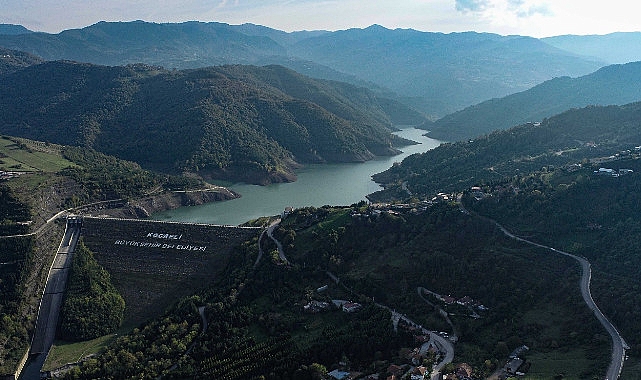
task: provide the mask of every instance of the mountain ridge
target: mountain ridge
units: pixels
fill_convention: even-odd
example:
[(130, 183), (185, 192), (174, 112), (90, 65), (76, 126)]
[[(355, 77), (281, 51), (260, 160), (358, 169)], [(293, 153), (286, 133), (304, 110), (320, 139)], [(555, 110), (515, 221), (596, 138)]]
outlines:
[(469, 32), (448, 34), (416, 31), (412, 29), (387, 29), (381, 26), (332, 32), (284, 32), (251, 24), (237, 26), (221, 23), (188, 22), (163, 24), (135, 21), (118, 23), (100, 22), (84, 28), (67, 30), (57, 34), (33, 33), (16, 36), (0, 35), (0, 46), (28, 52), (50, 60), (65, 59), (107, 65), (142, 63), (180, 69), (226, 64), (279, 64), (317, 78), (339, 80), (361, 85), (369, 83), (371, 89), (395, 95), (433, 119), (484, 100), (524, 90), (545, 80), (564, 75), (577, 76), (596, 70), (604, 64), (556, 48), (530, 37)]
[[(473, 140), (442, 144), (433, 150), (405, 158), (401, 163), (373, 176), (376, 182), (383, 184), (385, 190), (371, 195), (370, 199), (386, 199), (387, 194), (406, 196), (408, 191), (417, 196), (432, 196), (439, 192), (459, 191), (479, 184), (496, 181), (541, 169), (548, 166), (559, 167), (601, 157), (608, 157), (621, 151), (633, 149), (641, 144), (640, 119), (641, 101), (623, 105), (593, 106), (569, 110), (546, 119), (539, 123), (528, 123), (505, 130), (498, 130)], [(407, 189), (402, 191), (400, 183)]]
[(616, 32), (603, 35), (563, 35), (543, 38), (542, 41), (556, 47), (588, 57), (594, 57), (612, 64), (620, 64), (637, 61), (641, 60), (641, 32)]
[(590, 74), (576, 78), (558, 77), (542, 83), (530, 89), (501, 98), (488, 100), (448, 115), (432, 123), (425, 124), (422, 128), (430, 130), (430, 136), (439, 139), (453, 141), (473, 138), (496, 130), (505, 129), (528, 122), (537, 122), (569, 109), (584, 107), (590, 105), (620, 105), (641, 100), (641, 88), (637, 85), (641, 79), (641, 62), (632, 62), (625, 64), (606, 66)]

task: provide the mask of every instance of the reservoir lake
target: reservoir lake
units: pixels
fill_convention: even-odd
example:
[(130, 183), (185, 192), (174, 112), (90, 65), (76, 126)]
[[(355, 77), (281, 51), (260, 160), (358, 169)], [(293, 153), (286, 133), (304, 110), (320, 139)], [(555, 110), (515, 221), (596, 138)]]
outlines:
[(427, 131), (414, 128), (406, 128), (393, 134), (421, 143), (400, 148), (404, 153), (395, 156), (387, 157), (377, 157), (373, 160), (361, 163), (321, 164), (308, 165), (296, 171), (297, 181), (290, 183), (281, 183), (263, 186), (238, 183), (226, 187), (240, 194), (241, 198), (195, 206), (184, 207), (153, 214), (152, 219), (166, 221), (173, 221), (227, 225), (237, 225), (262, 216), (278, 215), (288, 206), (296, 208), (308, 206), (319, 207), (325, 205), (350, 205), (366, 199), (367, 195), (382, 188), (371, 179), (371, 175), (384, 171), (411, 154), (425, 152), (438, 146), (442, 142), (422, 135)]

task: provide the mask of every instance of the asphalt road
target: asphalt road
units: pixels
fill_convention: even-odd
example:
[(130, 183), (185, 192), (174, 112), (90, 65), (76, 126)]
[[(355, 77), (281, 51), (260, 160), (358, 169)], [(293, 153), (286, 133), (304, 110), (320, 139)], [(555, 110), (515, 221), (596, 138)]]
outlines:
[(592, 297), (590, 289), (591, 273), (591, 266), (588, 260), (583, 257), (577, 256), (569, 253), (515, 236), (502, 226), (495, 221), (494, 222), (501, 230), (505, 235), (515, 240), (541, 248), (550, 250), (556, 253), (570, 257), (579, 262), (582, 272), (580, 283), (581, 294), (585, 302), (590, 309), (609, 334), (612, 340), (612, 353), (611, 362), (606, 373), (605, 380), (615, 380), (619, 378), (625, 361), (625, 350), (629, 348), (623, 338), (618, 332), (616, 328), (607, 318), (597, 306)]
[(58, 319), (60, 309), (73, 254), (80, 234), (80, 226), (75, 224), (68, 223), (63, 237), (55, 257), (50, 268), (44, 292), (40, 303), (36, 327), (32, 341), (30, 352), (31, 358), (23, 370), (20, 377), (22, 379), (32, 379), (39, 378), (39, 374), (47, 354), (54, 341)]
[(430, 335), (431, 339), (434, 340), (437, 347), (440, 351), (445, 353), (445, 355), (442, 359), (433, 369), (431, 376), (432, 379), (438, 379), (440, 376), (440, 372), (446, 364), (451, 363), (454, 358), (454, 347), (451, 341), (435, 332), (429, 330), (411, 320), (406, 316), (395, 311), (384, 305), (376, 303), (376, 305), (392, 312), (394, 320), (402, 320), (406, 323), (420, 329), (424, 335)]
[(270, 225), (267, 229), (266, 232), (269, 238), (273, 240), (277, 246), (277, 248), (280, 260), (286, 264), (290, 264), (284, 253), (284, 251), (281, 243), (275, 238), (274, 238), (272, 234), (274, 229), (278, 226), (281, 220), (282, 219), (278, 219)]

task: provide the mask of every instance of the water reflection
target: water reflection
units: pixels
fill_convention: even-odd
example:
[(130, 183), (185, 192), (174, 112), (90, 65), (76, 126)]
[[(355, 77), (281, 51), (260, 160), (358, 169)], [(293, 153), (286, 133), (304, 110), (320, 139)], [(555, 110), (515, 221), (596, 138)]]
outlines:
[(297, 171), (298, 178), (297, 182), (276, 184), (265, 186), (242, 184), (236, 184), (227, 187), (243, 195), (239, 199), (177, 209), (154, 214), (153, 219), (215, 224), (236, 225), (263, 216), (280, 214), (286, 206), (296, 207), (332, 205), (349, 205), (366, 199), (366, 195), (378, 190), (380, 186), (371, 180), (372, 175), (386, 170), (393, 164), (412, 154), (428, 151), (439, 145), (440, 141), (421, 136), (426, 131), (413, 128), (407, 128), (395, 133), (400, 136), (421, 143), (402, 148), (403, 154), (391, 157), (380, 157), (364, 163), (356, 163), (309, 165)]

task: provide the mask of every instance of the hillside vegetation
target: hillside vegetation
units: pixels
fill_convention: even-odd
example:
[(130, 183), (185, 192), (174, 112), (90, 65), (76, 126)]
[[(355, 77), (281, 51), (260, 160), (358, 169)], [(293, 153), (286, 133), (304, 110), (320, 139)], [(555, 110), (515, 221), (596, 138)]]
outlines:
[(641, 284), (638, 271), (641, 260), (638, 236), (641, 232), (641, 225), (638, 216), (641, 211), (641, 160), (628, 158), (601, 164), (617, 171), (622, 168), (634, 171), (617, 177), (593, 174), (599, 166), (585, 165), (581, 169), (569, 172), (562, 169), (518, 177), (488, 186), (484, 189), (490, 196), (476, 201), (472, 196), (465, 197), (465, 203), (478, 212), (501, 222), (515, 233), (535, 241), (553, 245), (568, 252), (585, 257), (591, 262), (593, 270), (592, 290), (596, 302), (617, 327), (631, 348), (630, 355), (637, 357), (641, 354), (641, 327), (637, 322), (641, 317), (637, 306), (641, 300)]
[(50, 61), (63, 59), (107, 65), (142, 63), (180, 69), (227, 64), (282, 65), (316, 78), (345, 81), (395, 96), (432, 118), (437, 118), (462, 108), (488, 99), (522, 91), (546, 80), (561, 76), (578, 76), (592, 72), (605, 64), (595, 58), (587, 58), (552, 46), (534, 38), (519, 36), (503, 36), (487, 33), (436, 33), (405, 29), (392, 30), (376, 25), (363, 29), (356, 28), (332, 32), (321, 31), (289, 33), (252, 24), (239, 25), (193, 22), (161, 24), (136, 21), (132, 22), (101, 22), (81, 29), (65, 30), (58, 34), (34, 33), (15, 36), (0, 34), (0, 46), (31, 53)]
[(399, 190), (404, 184), (411, 193), (420, 196), (432, 196), (441, 191), (454, 192), (482, 183), (498, 180), (521, 173), (525, 174), (552, 165), (557, 167), (593, 158), (609, 156), (641, 145), (641, 103), (632, 103), (624, 106), (594, 106), (568, 111), (537, 123), (529, 123), (503, 131), (499, 131), (468, 141), (444, 144), (430, 151), (408, 157), (400, 164), (374, 176), (375, 181), (384, 184), (386, 190), (370, 195), (371, 199), (385, 199), (386, 195), (406, 197), (408, 192)]
[(375, 199), (390, 197), (431, 197), (440, 191), (456, 192), (475, 186), (481, 187), (463, 199), (475, 210), (500, 222), (516, 234), (587, 258), (593, 265), (593, 291), (597, 302), (612, 319), (632, 348), (631, 355), (639, 356), (639, 334), (636, 313), (639, 294), (638, 270), (639, 250), (636, 243), (640, 229), (638, 225), (640, 172), (638, 148), (641, 144), (641, 102), (622, 106), (590, 107), (568, 111), (535, 124), (529, 124), (490, 134), (471, 141), (446, 144), (426, 153), (409, 157), (400, 164), (375, 177), (388, 185), (387, 190), (371, 196)]
[(43, 62), (42, 58), (20, 51), (12, 50), (0, 48), (0, 75), (12, 72), (31, 65), (37, 64)]
[(564, 77), (552, 79), (525, 91), (501, 98), (489, 100), (446, 116), (432, 123), (425, 124), (423, 128), (428, 129), (430, 137), (444, 140), (455, 141), (473, 138), (496, 130), (505, 129), (529, 122), (537, 122), (570, 109), (584, 107), (590, 105), (621, 105), (641, 100), (641, 87), (637, 85), (641, 80), (641, 61), (622, 65), (613, 65), (605, 67), (591, 74), (576, 78)]
[(27, 282), (33, 263), (35, 238), (30, 236), (7, 238), (8, 235), (23, 234), (29, 229), (28, 225), (21, 224), (30, 220), (30, 211), (28, 205), (20, 202), (10, 188), (0, 183), (0, 247), (0, 374), (6, 374), (13, 373), (19, 361), (25, 353), (29, 342), (29, 332), (33, 324), (24, 313), (26, 301)]
[(137, 162), (145, 168), (175, 173), (193, 172), (202, 176), (260, 183), (294, 180), (293, 169), (297, 163), (361, 161), (370, 159), (377, 155), (391, 155), (397, 152), (393, 146), (405, 143), (389, 133), (392, 121), (386, 112), (402, 113), (403, 106), (384, 103), (367, 91), (344, 84), (314, 80), (278, 66), (263, 67), (231, 66), (182, 71), (170, 71), (146, 66), (108, 67), (66, 62), (46, 62), (0, 77), (0, 88), (7, 96), (0, 98), (2, 132), (44, 141), (88, 147), (104, 153)]
[[(339, 368), (387, 377), (389, 364), (407, 364), (407, 354), (417, 344), (412, 332), (401, 325), (395, 333), (389, 310), (379, 307), (372, 300), (404, 313), (428, 328), (450, 331), (440, 314), (419, 296), (417, 287), (425, 287), (442, 294), (469, 295), (490, 308), (479, 320), (464, 315), (452, 316), (459, 341), (456, 346), (457, 360), (472, 363), (478, 376), (487, 375), (518, 346), (526, 343), (535, 354), (557, 352), (554, 362), (539, 361), (534, 367), (548, 379), (556, 375), (554, 364), (575, 368), (578, 360), (583, 379), (598, 375), (609, 356), (600, 349), (600, 341), (593, 338), (599, 327), (574, 289), (579, 274), (573, 262), (524, 247), (502, 236), (491, 223), (462, 213), (455, 207), (441, 203), (424, 209), (376, 213), (363, 203), (347, 208), (299, 208), (284, 220), (275, 235), (283, 242), (290, 265), (281, 261), (268, 239), (262, 242), (265, 253), (256, 265), (259, 242), (255, 239), (242, 243), (230, 257), (228, 266), (208, 289), (183, 300), (165, 314), (119, 338), (102, 354), (68, 373), (67, 378), (92, 378), (110, 376), (129, 376), (183, 378), (214, 377), (232, 379), (315, 379), (320, 373)], [(362, 304), (360, 311), (348, 313), (332, 307), (316, 312), (306, 312), (304, 306), (313, 301), (331, 303), (331, 299), (351, 300)], [(203, 325), (197, 314), (197, 307), (203, 307), (208, 327), (200, 337), (197, 333)], [(328, 275), (328, 271), (341, 280), (337, 283)], [(428, 367), (434, 361), (432, 356), (425, 362)]]
[(125, 306), (125, 302), (111, 282), (109, 273), (96, 262), (91, 251), (81, 242), (75, 251), (69, 277), (69, 282), (61, 308), (60, 326), (57, 335), (62, 339), (68, 341), (82, 341), (89, 340), (106, 335), (115, 331), (122, 324)]

